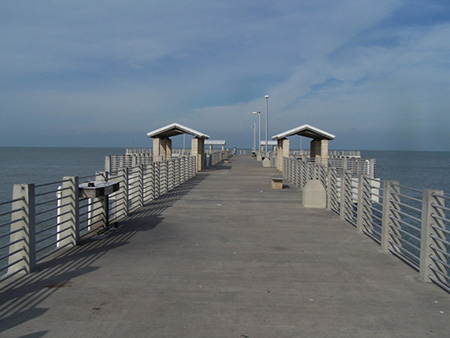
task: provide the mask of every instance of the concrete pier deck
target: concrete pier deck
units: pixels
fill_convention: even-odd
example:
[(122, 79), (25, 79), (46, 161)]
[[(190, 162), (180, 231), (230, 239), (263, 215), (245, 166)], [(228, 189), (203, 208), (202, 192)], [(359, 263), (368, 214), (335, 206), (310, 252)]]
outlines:
[(301, 208), (300, 190), (290, 185), (281, 190), (271, 189), (271, 176), (278, 173), (275, 168), (262, 168), (261, 163), (248, 157), (233, 157), (229, 162), (201, 172), (196, 177), (134, 214), (116, 230), (90, 240), (39, 266), (39, 271), (16, 281), (2, 284), (0, 292), (0, 337), (320, 337), (448, 337), (450, 330), (450, 296), (435, 285), (420, 282), (415, 271), (393, 256), (382, 252), (379, 246), (330, 211)]

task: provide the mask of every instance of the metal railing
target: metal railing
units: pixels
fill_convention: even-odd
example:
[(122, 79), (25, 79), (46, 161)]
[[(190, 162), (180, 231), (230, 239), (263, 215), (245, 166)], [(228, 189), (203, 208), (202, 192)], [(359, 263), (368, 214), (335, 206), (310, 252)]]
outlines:
[[(4, 244), (0, 245), (0, 274), (2, 279), (21, 273), (28, 273), (34, 270), (38, 263), (63, 248), (77, 245), (81, 238), (106, 231), (108, 227), (121, 221), (144, 205), (163, 195), (197, 174), (196, 157), (182, 157), (171, 161), (155, 162), (120, 168), (113, 172), (101, 172), (89, 177), (65, 177), (60, 181), (40, 185), (28, 184), (15, 184), (13, 188), (13, 199), (0, 204), (0, 238)], [(80, 182), (92, 181), (119, 182), (119, 189), (106, 197), (85, 197), (80, 194)]]
[(420, 278), (424, 281), (432, 281), (450, 293), (450, 208), (446, 206), (450, 198), (445, 196), (443, 191), (437, 190), (419, 190), (401, 185), (396, 181), (382, 181), (367, 175), (360, 175), (355, 177), (354, 170), (347, 171), (330, 166), (324, 167), (317, 163), (301, 161), (293, 157), (284, 158), (283, 165), (283, 177), (300, 188), (304, 188), (308, 180), (320, 180), (327, 192), (327, 204), (328, 208), (339, 215), (341, 219), (346, 221), (356, 227), (358, 231), (365, 234), (381, 245), (383, 251), (391, 253), (405, 262), (419, 272)]

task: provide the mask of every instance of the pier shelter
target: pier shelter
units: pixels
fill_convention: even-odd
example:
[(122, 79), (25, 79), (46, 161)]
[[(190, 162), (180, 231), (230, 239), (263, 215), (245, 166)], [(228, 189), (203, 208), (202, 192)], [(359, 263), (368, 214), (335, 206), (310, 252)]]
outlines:
[(192, 135), (193, 137), (191, 145), (191, 156), (195, 156), (197, 159), (197, 170), (199, 171), (203, 169), (204, 155), (204, 150), (205, 140), (210, 138), (205, 134), (177, 123), (173, 123), (166, 126), (147, 133), (148, 137), (153, 139), (153, 158), (156, 160), (170, 160), (172, 155), (172, 142), (170, 138), (171, 137), (184, 134)]
[[(271, 151), (270, 149), (272, 149), (272, 152), (274, 154), (276, 154), (277, 148), (277, 141), (269, 140), (267, 143), (269, 148), (268, 149), (269, 154)], [(260, 145), (260, 152), (263, 153), (265, 152), (266, 141), (265, 140), (261, 140)]]
[(334, 139), (335, 135), (332, 134), (307, 124), (300, 126), (273, 136), (272, 139), (277, 141), (278, 148), (277, 159), (277, 169), (283, 171), (283, 157), (289, 157), (289, 141), (287, 138), (294, 135), (304, 136), (312, 139), (310, 143), (310, 157), (314, 160), (319, 157), (321, 164), (327, 166), (328, 156), (328, 141)]
[(221, 146), (221, 151), (225, 151), (226, 140), (205, 140), (205, 145), (210, 147), (209, 148), (210, 155), (213, 151), (213, 147), (216, 146)]

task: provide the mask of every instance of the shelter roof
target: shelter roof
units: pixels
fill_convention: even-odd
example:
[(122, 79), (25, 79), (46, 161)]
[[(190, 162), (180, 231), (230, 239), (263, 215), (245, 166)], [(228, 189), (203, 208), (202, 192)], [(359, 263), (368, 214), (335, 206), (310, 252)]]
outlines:
[[(277, 146), (277, 141), (269, 140), (268, 141), (268, 146)], [(266, 142), (265, 140), (261, 140), (260, 145), (261, 145), (265, 146)]]
[(226, 145), (226, 141), (224, 140), (205, 140), (205, 145)]
[(336, 136), (332, 134), (324, 131), (318, 128), (306, 124), (301, 126), (300, 126), (290, 130), (284, 132), (279, 134), (272, 137), (272, 139), (276, 140), (285, 138), (291, 136), (296, 135), (303, 136), (315, 139), (322, 139), (333, 140)]
[(205, 134), (177, 123), (173, 123), (166, 126), (153, 131), (147, 133), (148, 138), (153, 138), (170, 137), (179, 135), (184, 134), (188, 134), (198, 138), (204, 139), (208, 139), (210, 137), (209, 136)]

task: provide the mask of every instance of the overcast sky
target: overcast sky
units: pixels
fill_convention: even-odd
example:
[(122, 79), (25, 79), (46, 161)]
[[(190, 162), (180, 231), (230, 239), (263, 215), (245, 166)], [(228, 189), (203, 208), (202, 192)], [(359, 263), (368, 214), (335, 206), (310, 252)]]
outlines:
[(269, 137), (306, 123), (336, 135), (329, 147), (335, 149), (450, 150), (450, 0), (310, 0), (244, 1), (189, 0), (65, 1), (16, 0), (1, 2), (0, 14), (0, 146), (152, 146), (145, 133), (176, 121), (209, 135), (214, 139), (226, 139), (229, 147), (253, 147), (252, 124), (258, 121), (252, 111), (262, 111), (263, 135), (265, 139), (265, 94), (269, 95)]

